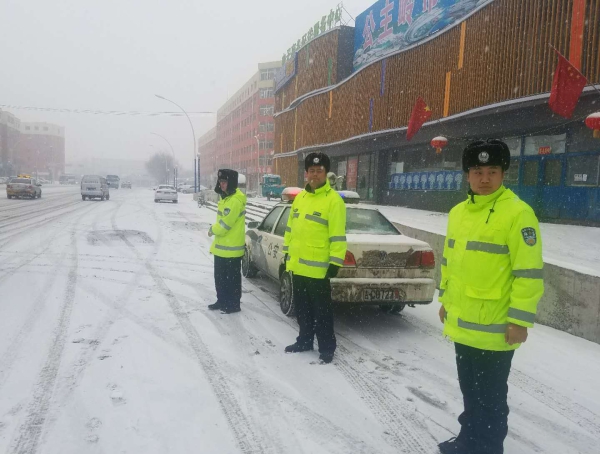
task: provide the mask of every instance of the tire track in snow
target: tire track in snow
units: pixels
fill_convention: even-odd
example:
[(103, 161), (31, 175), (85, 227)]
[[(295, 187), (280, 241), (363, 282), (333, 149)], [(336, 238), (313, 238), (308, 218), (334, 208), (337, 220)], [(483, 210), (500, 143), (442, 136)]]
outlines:
[[(270, 447), (265, 445), (263, 437), (259, 437), (250, 421), (245, 415), (235, 397), (224, 375), (218, 366), (212, 354), (191, 322), (187, 313), (156, 270), (148, 260), (144, 260), (137, 248), (123, 235), (122, 240), (139, 259), (144, 261), (148, 272), (167, 301), (172, 311), (189, 342), (198, 363), (204, 371), (214, 393), (235, 437), (241, 452), (245, 454), (260, 454), (273, 452)], [(113, 216), (112, 225), (114, 231), (120, 231)], [(157, 214), (153, 212), (155, 219)]]
[[(514, 386), (576, 425), (582, 428), (595, 437), (600, 438), (600, 417), (588, 409), (574, 402), (569, 398), (555, 389), (543, 384), (533, 377), (524, 373), (513, 367), (509, 379), (509, 384)], [(408, 323), (412, 325), (420, 331), (434, 338), (450, 347), (452, 343), (441, 336), (441, 328), (437, 329), (428, 323), (413, 316), (403, 314), (402, 316)]]
[(20, 428), (19, 435), (10, 448), (10, 452), (16, 454), (34, 454), (37, 450), (39, 441), (43, 431), (46, 417), (50, 407), (50, 402), (57, 377), (66, 341), (67, 333), (69, 327), (71, 314), (74, 303), (77, 280), (78, 263), (77, 254), (77, 237), (74, 230), (71, 234), (71, 247), (74, 253), (73, 263), (68, 276), (67, 287), (57, 326), (54, 331), (54, 338), (51, 345), (47, 360), (40, 374), (39, 380), (33, 392), (33, 398), (27, 409), (27, 413)]
[[(367, 404), (380, 423), (387, 429), (386, 433), (395, 447), (400, 448), (401, 452), (413, 454), (437, 452), (437, 443), (428, 432), (424, 423), (417, 423), (416, 418), (412, 420), (406, 419), (406, 415), (415, 414), (416, 411), (400, 400), (384, 385), (367, 378), (367, 371), (361, 366), (353, 361), (351, 353), (344, 344), (346, 340), (338, 341), (334, 363), (357, 393)], [(297, 330), (298, 324), (282, 314), (278, 314), (282, 320)], [(268, 305), (257, 296), (253, 294), (256, 299), (275, 313)]]

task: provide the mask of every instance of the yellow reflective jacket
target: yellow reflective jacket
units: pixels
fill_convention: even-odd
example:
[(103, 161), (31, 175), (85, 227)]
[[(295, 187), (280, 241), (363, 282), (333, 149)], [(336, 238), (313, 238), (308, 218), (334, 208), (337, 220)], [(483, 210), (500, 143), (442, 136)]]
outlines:
[(338, 193), (330, 187), (330, 182), (326, 181), (325, 185), (312, 192), (305, 190), (298, 194), (293, 202), (284, 237), (283, 252), (289, 254), (286, 269), (301, 276), (324, 279), (330, 263), (343, 267), (347, 246), (345, 233), (346, 223), (346, 209), (344, 201)]
[(217, 221), (210, 229), (214, 235), (214, 240), (209, 251), (216, 256), (226, 258), (241, 257), (244, 255), (245, 241), (245, 217), (246, 197), (238, 188), (234, 193), (220, 200), (218, 206)]
[(526, 327), (533, 327), (538, 303), (544, 292), (542, 248), (538, 221), (531, 207), (521, 200), (510, 190), (503, 187), (489, 196), (474, 196), (454, 207), (450, 212), (441, 269), (440, 300), (447, 312), (443, 333), (455, 342), (484, 350), (504, 351), (517, 349), (520, 344), (508, 345), (505, 340), (506, 324), (511, 323)]

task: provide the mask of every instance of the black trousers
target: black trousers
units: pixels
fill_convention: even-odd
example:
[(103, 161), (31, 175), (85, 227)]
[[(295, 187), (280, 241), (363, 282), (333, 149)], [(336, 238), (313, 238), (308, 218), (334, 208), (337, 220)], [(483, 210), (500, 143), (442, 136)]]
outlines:
[(331, 297), (331, 287), (329, 279), (318, 279), (295, 275), (293, 275), (293, 295), (296, 308), (297, 319), (299, 324), (299, 335), (297, 338), (297, 343), (313, 347), (315, 333), (318, 341), (320, 353), (334, 353), (336, 346), (336, 340), (334, 332), (333, 313)]
[(217, 298), (217, 302), (223, 308), (239, 308), (242, 293), (241, 288), (242, 279), (241, 278), (241, 257), (233, 258), (226, 258), (214, 256), (214, 275)]
[(478, 349), (455, 343), (456, 358), (460, 388), (463, 394), (464, 410), (458, 419), (462, 427), (458, 438), (468, 446), (474, 453), (497, 454), (503, 454), (503, 443), (508, 431), (508, 418), (509, 410), (507, 402), (508, 386), (508, 380), (514, 351), (492, 351)]

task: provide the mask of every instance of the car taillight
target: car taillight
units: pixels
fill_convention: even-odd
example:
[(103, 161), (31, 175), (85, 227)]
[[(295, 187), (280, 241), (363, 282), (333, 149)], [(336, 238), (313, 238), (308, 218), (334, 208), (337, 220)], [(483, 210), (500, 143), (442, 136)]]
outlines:
[(432, 251), (415, 251), (408, 259), (406, 265), (407, 268), (434, 268), (435, 264), (435, 260), (434, 255)]
[(347, 251), (345, 257), (344, 262), (344, 266), (356, 266), (356, 261), (354, 255), (349, 251)]

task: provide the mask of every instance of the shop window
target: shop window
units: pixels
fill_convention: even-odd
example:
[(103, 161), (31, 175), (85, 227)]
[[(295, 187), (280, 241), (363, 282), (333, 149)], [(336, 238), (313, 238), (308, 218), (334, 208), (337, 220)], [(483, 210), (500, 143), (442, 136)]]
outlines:
[(568, 158), (567, 173), (566, 184), (569, 186), (598, 186), (599, 182), (599, 176), (600, 156), (596, 155), (590, 156), (577, 156)]
[(544, 177), (543, 182), (544, 186), (559, 186), (561, 181), (562, 167), (562, 161), (556, 159), (552, 159), (544, 162)]
[(569, 138), (568, 147), (568, 152), (579, 152), (600, 151), (600, 141), (594, 138), (591, 130), (581, 122), (581, 124), (576, 124), (572, 126), (572, 133)]
[(510, 163), (509, 169), (505, 172), (504, 179), (504, 183), (508, 185), (514, 185), (514, 186), (518, 185), (519, 174), (520, 164), (520, 160), (512, 159)]
[(511, 156), (518, 157), (521, 153), (521, 148), (522, 140), (519, 136), (519, 138), (514, 138), (502, 139), (507, 145), (509, 147)]
[(525, 138), (525, 155), (530, 156), (537, 155), (560, 154), (565, 152), (566, 148), (566, 134), (562, 134), (558, 135), (533, 136)]
[(523, 179), (523, 186), (537, 186), (538, 180), (538, 167), (539, 163), (536, 159), (536, 161), (525, 161), (523, 165), (524, 166)]

